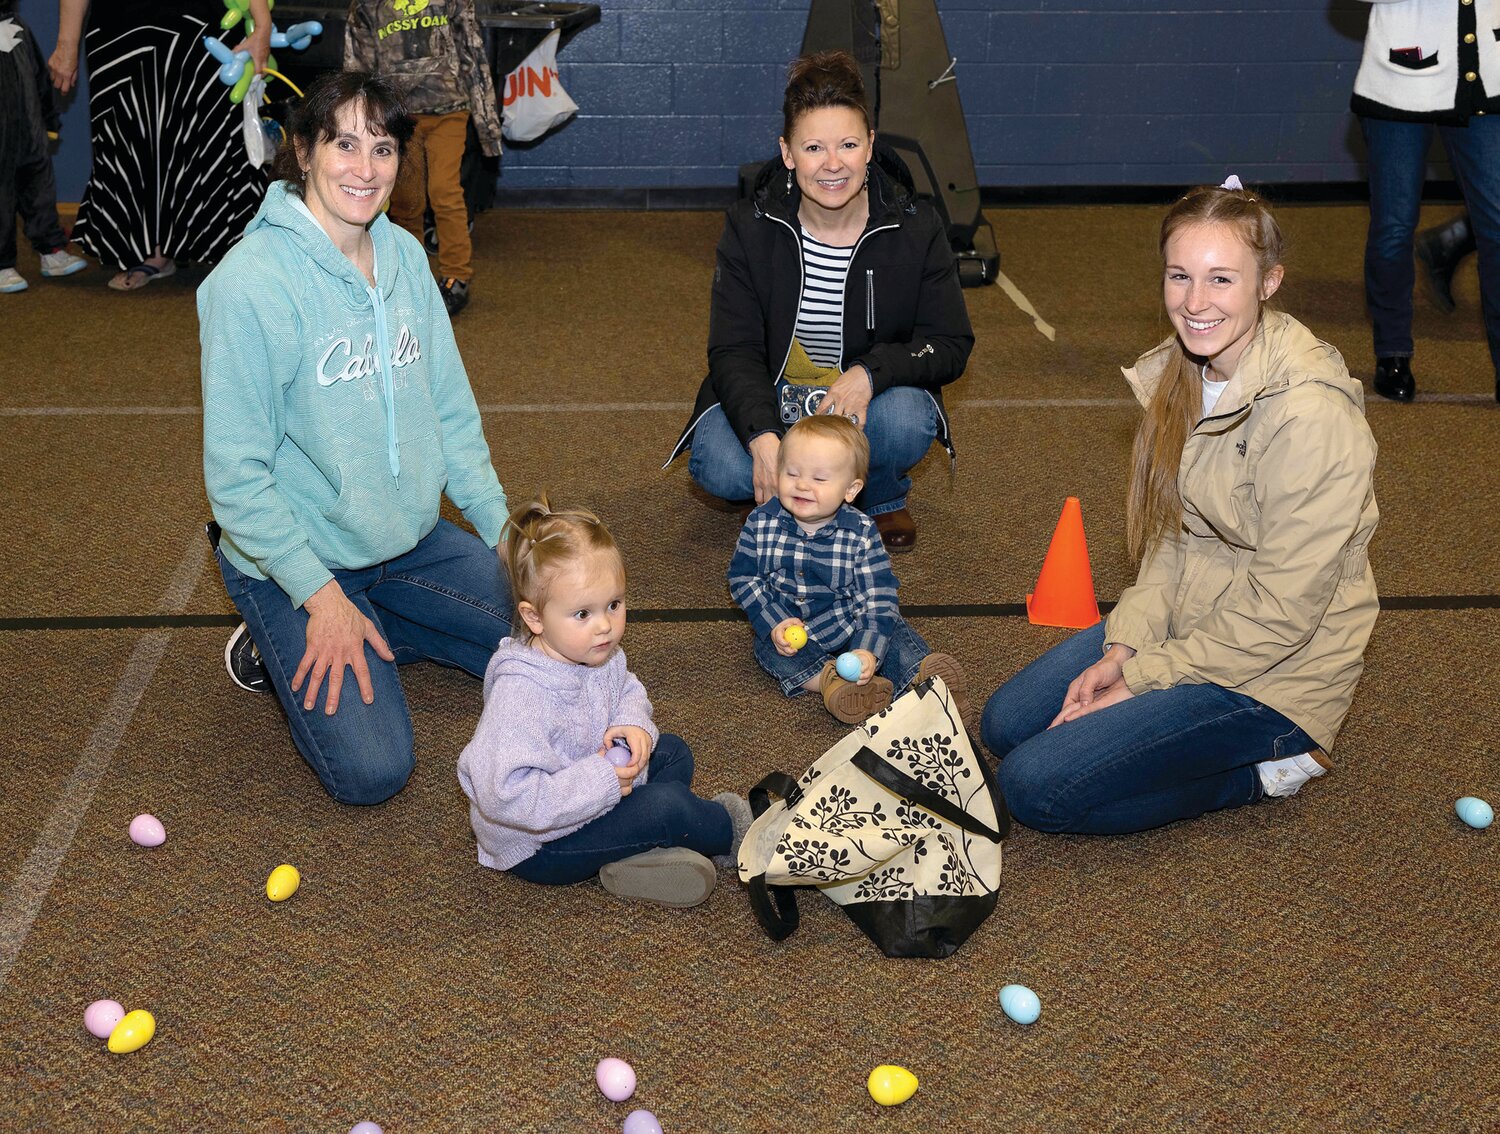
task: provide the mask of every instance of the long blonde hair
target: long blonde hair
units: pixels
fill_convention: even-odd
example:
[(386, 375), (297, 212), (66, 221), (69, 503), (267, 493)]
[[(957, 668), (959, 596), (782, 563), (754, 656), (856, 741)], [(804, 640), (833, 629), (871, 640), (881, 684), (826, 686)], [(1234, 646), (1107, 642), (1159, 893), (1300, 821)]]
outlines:
[[(1127, 503), (1127, 547), (1132, 558), (1139, 562), (1158, 541), (1176, 533), (1183, 519), (1178, 480), (1184, 445), (1202, 414), (1201, 372), (1188, 355), (1179, 338), (1170, 346), (1170, 357), (1141, 420), (1133, 442)], [(1259, 274), (1257, 285), (1283, 260), (1285, 240), (1270, 207), (1258, 193), (1247, 190), (1202, 185), (1190, 191), (1171, 208), (1162, 223), (1158, 247), (1164, 264), (1168, 241), (1180, 230), (1188, 226), (1221, 224), (1231, 227), (1254, 255)]]
[[(626, 577), (623, 560), (613, 538), (603, 523), (593, 512), (578, 507), (554, 508), (544, 493), (512, 511), (506, 525), (505, 559), (516, 604), (528, 603), (539, 612), (543, 609), (550, 587), (560, 575), (593, 557), (603, 555), (612, 560), (622, 580)], [(533, 636), (524, 618), (516, 618), (513, 625), (513, 636), (527, 643)]]

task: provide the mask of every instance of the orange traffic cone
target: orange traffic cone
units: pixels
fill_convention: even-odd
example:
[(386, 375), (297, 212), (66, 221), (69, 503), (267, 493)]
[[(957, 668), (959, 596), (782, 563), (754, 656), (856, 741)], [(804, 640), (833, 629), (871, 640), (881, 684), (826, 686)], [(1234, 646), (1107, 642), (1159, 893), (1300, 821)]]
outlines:
[(1031, 624), (1078, 629), (1090, 627), (1101, 621), (1093, 584), (1079, 498), (1069, 497), (1065, 501), (1060, 519), (1054, 533), (1034, 592), (1027, 595), (1028, 618)]

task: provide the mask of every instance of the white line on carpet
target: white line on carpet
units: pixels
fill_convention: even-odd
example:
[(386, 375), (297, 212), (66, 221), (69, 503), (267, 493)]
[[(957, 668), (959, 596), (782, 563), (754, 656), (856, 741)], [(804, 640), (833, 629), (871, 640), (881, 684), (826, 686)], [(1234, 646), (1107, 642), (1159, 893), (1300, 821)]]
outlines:
[[(97, 788), (168, 647), (173, 630), (149, 630), (137, 641), (100, 721), (96, 725), (41, 832), (0, 905), (0, 990), (4, 989), (13, 966), (90, 805)], [(196, 530), (157, 608), (158, 614), (181, 614), (186, 610), (202, 572), (209, 548), (201, 532)], [(121, 819), (115, 835), (126, 840), (127, 819)]]

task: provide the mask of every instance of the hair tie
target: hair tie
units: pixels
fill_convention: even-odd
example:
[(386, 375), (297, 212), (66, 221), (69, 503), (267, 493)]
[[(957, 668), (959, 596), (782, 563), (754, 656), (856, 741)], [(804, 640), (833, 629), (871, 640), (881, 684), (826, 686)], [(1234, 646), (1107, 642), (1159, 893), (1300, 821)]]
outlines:
[(1244, 187), (1239, 177), (1234, 174), (1230, 174), (1220, 186), (1221, 189), (1243, 191)]

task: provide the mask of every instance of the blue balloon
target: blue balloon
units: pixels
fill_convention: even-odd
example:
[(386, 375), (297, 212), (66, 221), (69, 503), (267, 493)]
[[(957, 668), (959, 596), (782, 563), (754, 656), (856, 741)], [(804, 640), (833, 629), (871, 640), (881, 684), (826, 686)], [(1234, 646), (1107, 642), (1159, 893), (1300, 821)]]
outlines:
[(1003, 987), (999, 993), (999, 1003), (1006, 1015), (1018, 1024), (1029, 1025), (1040, 1017), (1041, 1007), (1038, 996), (1025, 985), (1011, 984)]
[(845, 652), (838, 656), (835, 663), (837, 674), (847, 681), (857, 681), (861, 674), (863, 666), (860, 658), (854, 652)]

